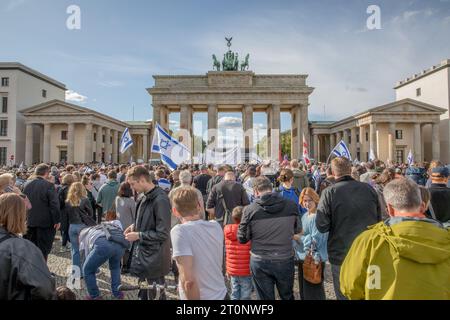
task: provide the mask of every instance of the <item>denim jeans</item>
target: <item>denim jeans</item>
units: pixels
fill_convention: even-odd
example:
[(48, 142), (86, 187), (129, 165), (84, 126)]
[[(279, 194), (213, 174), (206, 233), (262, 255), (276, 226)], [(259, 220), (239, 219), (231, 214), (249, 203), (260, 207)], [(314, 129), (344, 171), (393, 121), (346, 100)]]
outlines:
[(250, 264), (253, 281), (257, 294), (259, 300), (275, 300), (275, 292), (274, 287), (276, 286), (281, 299), (284, 300), (294, 300), (293, 290), (293, 286), (295, 270), (293, 257), (286, 260), (267, 260), (255, 259), (251, 256)]
[(340, 289), (340, 272), (341, 266), (339, 265), (331, 265), (332, 274), (333, 282), (334, 289), (337, 301), (338, 300), (348, 300), (342, 293)]
[(118, 288), (121, 283), (120, 266), (120, 262), (125, 250), (123, 247), (116, 243), (108, 240), (104, 237), (100, 237), (95, 241), (93, 249), (86, 258), (83, 268), (87, 290), (91, 298), (95, 299), (101, 295), (96, 280), (96, 273), (99, 267), (109, 260), (109, 267), (111, 275), (111, 291), (115, 297), (119, 297), (120, 295)]
[(80, 275), (83, 276), (83, 271), (81, 267), (81, 259), (79, 249), (79, 235), (82, 229), (86, 228), (86, 225), (82, 224), (70, 224), (69, 229), (69, 236), (71, 245), (72, 265), (78, 267), (80, 271)]
[(251, 300), (252, 286), (252, 277), (250, 276), (231, 276), (231, 283), (232, 289), (231, 296), (231, 300)]

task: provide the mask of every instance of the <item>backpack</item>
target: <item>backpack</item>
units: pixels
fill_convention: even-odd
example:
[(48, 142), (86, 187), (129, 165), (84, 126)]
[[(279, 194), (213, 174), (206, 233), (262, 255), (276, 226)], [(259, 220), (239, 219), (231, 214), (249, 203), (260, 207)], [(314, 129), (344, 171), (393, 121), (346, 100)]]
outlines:
[(122, 230), (121, 228), (110, 223), (103, 223), (100, 225), (104, 232), (107, 240), (110, 241), (117, 243), (123, 247), (123, 248), (128, 249), (130, 248), (130, 243), (126, 240)]

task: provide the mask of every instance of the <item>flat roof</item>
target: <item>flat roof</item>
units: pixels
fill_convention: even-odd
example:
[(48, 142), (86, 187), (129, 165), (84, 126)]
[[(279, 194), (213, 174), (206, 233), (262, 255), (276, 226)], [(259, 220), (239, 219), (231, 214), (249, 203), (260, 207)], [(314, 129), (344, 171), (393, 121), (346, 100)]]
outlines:
[(445, 59), (447, 60), (443, 60), (440, 64), (433, 66), (429, 69), (424, 70), (420, 73), (401, 81), (397, 82), (396, 87), (395, 85), (394, 89), (398, 89), (402, 87), (410, 84), (429, 75), (444, 69), (448, 67), (450, 67), (450, 59)]
[(16, 62), (0, 62), (0, 70), (19, 70), (23, 72), (36, 78), (46, 82), (59, 88), (65, 90), (67, 90), (66, 85), (54, 79), (39, 72), (20, 63)]

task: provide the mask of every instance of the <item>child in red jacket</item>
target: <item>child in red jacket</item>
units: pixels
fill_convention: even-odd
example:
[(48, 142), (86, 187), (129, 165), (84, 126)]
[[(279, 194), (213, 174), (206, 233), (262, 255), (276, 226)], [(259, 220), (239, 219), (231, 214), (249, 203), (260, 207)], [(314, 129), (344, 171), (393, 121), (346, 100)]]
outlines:
[(250, 269), (250, 253), (251, 243), (244, 244), (240, 244), (237, 238), (237, 234), (242, 215), (243, 207), (236, 207), (232, 213), (234, 224), (226, 225), (224, 229), (226, 252), (226, 269), (227, 273), (231, 278), (232, 291), (231, 296), (231, 300), (251, 300), (252, 284), (252, 279)]

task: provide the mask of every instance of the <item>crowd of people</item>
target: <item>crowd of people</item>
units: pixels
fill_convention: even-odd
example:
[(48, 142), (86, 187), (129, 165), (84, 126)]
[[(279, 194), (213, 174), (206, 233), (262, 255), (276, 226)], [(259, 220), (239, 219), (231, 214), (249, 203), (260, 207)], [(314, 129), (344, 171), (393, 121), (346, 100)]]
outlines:
[(449, 168), (439, 161), (411, 166), (374, 161), (355, 163), (338, 156), (329, 164), (321, 163), (306, 165), (296, 160), (273, 163), (230, 165), (183, 165), (173, 172), (163, 165), (131, 164), (114, 165), (96, 164), (55, 165), (41, 164), (28, 167), (1, 168), (0, 176), (0, 299), (75, 299), (74, 293), (67, 287), (56, 288), (54, 276), (46, 264), (56, 241), (61, 241), (61, 253), (70, 251), (73, 273), (83, 280), (90, 300), (102, 300), (96, 277), (101, 266), (109, 261), (111, 293), (114, 299), (124, 299), (120, 276), (128, 274), (149, 286), (138, 292), (139, 299), (166, 299), (166, 277), (172, 272), (178, 284), (178, 293), (181, 300), (270, 300), (293, 300), (295, 276), (297, 272), (299, 295), (301, 300), (325, 300), (325, 270), (330, 264), (335, 295), (338, 300), (359, 299), (450, 299), (450, 193)]

